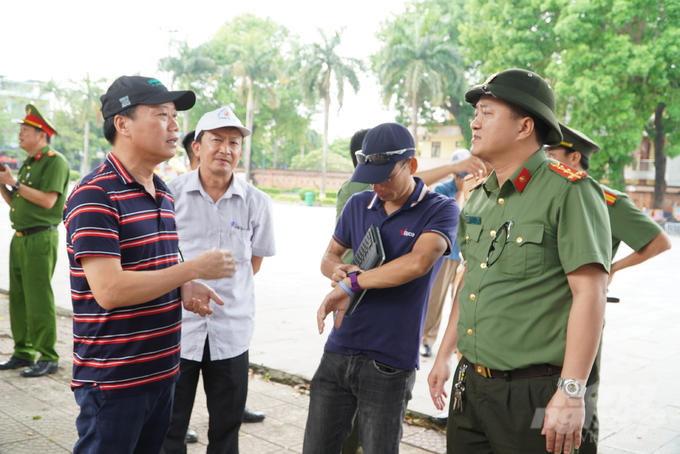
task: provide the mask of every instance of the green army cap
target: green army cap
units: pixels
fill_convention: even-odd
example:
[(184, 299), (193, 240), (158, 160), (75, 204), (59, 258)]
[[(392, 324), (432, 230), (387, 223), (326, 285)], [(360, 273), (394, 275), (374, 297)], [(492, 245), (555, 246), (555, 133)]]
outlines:
[(558, 146), (562, 141), (562, 136), (555, 113), (556, 105), (554, 92), (548, 83), (537, 74), (523, 69), (512, 68), (502, 71), (491, 76), (482, 84), (469, 88), (465, 94), (465, 100), (474, 107), (482, 95), (491, 95), (520, 107), (544, 121), (550, 128), (546, 144), (550, 146)]
[(583, 156), (590, 160), (591, 155), (600, 151), (601, 147), (596, 143), (580, 131), (570, 128), (560, 122), (559, 123), (563, 136), (563, 142), (558, 146), (566, 147), (579, 152)]
[(17, 123), (30, 125), (43, 130), (51, 137), (58, 133), (52, 124), (48, 120), (44, 118), (36, 107), (32, 104), (27, 104), (25, 110), (26, 108), (26, 117), (22, 120), (18, 120)]

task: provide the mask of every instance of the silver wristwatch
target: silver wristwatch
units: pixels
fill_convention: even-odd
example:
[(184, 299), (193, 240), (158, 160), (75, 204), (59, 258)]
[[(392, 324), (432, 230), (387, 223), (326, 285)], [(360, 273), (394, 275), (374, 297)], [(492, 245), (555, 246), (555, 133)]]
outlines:
[(579, 398), (584, 396), (586, 392), (586, 386), (582, 385), (578, 380), (572, 379), (559, 378), (557, 385), (559, 389), (563, 391), (569, 398)]

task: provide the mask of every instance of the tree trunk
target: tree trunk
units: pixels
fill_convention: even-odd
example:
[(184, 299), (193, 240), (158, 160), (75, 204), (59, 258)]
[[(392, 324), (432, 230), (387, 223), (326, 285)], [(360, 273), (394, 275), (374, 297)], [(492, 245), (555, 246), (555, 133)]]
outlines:
[(89, 118), (85, 121), (83, 139), (83, 155), (81, 159), (81, 164), (80, 168), (81, 178), (88, 174), (90, 170), (89, 165), (89, 145), (90, 123)]
[(416, 150), (418, 146), (417, 131), (418, 107), (418, 102), (417, 95), (411, 95), (411, 124), (409, 128), (414, 139)]
[(330, 96), (330, 92), (329, 88), (326, 92), (324, 99), (324, 120), (323, 143), (322, 173), (322, 178), (319, 198), (323, 200), (326, 196), (325, 194), (326, 182), (327, 165), (328, 151), (328, 140), (329, 118), (329, 114), (331, 101)]
[(278, 150), (280, 143), (279, 139), (274, 141), (273, 154), (273, 169), (276, 169), (277, 167)]
[(656, 134), (654, 138), (655, 166), (655, 179), (653, 205), (653, 209), (663, 209), (667, 186), (665, 178), (666, 168), (666, 155), (664, 154), (665, 138), (663, 119), (663, 115), (666, 105), (660, 102), (655, 110), (655, 118), (654, 122)]
[[(245, 174), (246, 181), (251, 182), (252, 177), (251, 174), (252, 140), (252, 134), (245, 138), (243, 151)], [(248, 91), (246, 117), (246, 128), (253, 132), (254, 114), (253, 82), (248, 78)]]

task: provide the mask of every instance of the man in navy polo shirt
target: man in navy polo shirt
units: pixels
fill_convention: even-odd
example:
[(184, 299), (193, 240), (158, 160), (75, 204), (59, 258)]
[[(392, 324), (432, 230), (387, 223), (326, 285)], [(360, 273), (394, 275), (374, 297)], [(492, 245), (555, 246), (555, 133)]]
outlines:
[[(325, 317), (336, 310), (335, 324), (326, 344), (324, 353), (311, 385), (311, 397), (303, 450), (304, 454), (339, 453), (344, 441), (351, 432), (354, 416), (358, 412), (361, 423), (359, 430), (364, 453), (398, 453), (403, 420), (419, 364), (418, 352), (431, 287), (456, 234), (459, 208), (454, 200), (429, 191), (421, 179), (413, 176), (417, 169), (413, 138), (404, 126), (394, 123), (386, 123), (373, 128), (365, 137), (352, 180), (371, 184), (373, 189), (353, 195), (343, 210), (321, 265), (322, 273), (333, 280), (335, 288), (324, 300), (317, 314), (319, 333), (323, 332)], [(357, 266), (343, 264), (341, 258), (348, 249), (358, 248), (371, 223), (380, 229), (386, 257), (385, 264), (375, 269), (348, 276), (350, 271), (360, 271)], [(345, 317), (350, 293), (370, 289), (351, 316)]]
[(101, 96), (105, 138), (114, 146), (104, 164), (83, 178), (68, 199), (64, 212), (72, 291), (74, 344), (72, 389), (80, 409), (76, 422), (79, 438), (73, 453), (159, 453), (170, 422), (174, 385), (179, 376), (181, 307), (204, 316), (212, 311), (209, 300), (224, 304), (208, 286), (193, 279), (215, 279), (232, 276), (236, 265), (229, 251), (209, 250), (178, 265), (178, 246), (173, 199), (166, 185), (153, 171), (158, 164), (174, 156), (178, 138), (177, 111), (190, 109), (196, 100), (192, 91), (169, 92), (156, 78), (122, 76)]

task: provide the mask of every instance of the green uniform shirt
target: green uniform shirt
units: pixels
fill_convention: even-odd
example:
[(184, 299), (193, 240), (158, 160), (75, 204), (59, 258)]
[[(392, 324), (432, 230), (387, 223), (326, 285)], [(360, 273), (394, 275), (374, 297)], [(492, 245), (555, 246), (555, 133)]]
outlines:
[(43, 208), (27, 200), (16, 192), (12, 198), (10, 216), (12, 228), (16, 230), (22, 230), (42, 226), (58, 225), (62, 220), (62, 214), (67, 194), (69, 175), (69, 166), (65, 157), (60, 153), (50, 150), (50, 146), (46, 146), (33, 157), (29, 156), (24, 161), (17, 178), (22, 185), (45, 192), (55, 191), (60, 194), (54, 206), (50, 209)]
[[(372, 186), (368, 184), (356, 182), (352, 182), (348, 178), (342, 185), (337, 194), (336, 203), (336, 225), (341, 213), (348, 200), (353, 194), (367, 190), (372, 190)], [(343, 258), (343, 262), (347, 264), (351, 263), (353, 259), (353, 251), (349, 249)]]
[[(499, 188), (495, 172), (481, 185), (474, 189), (461, 214), (457, 239), (468, 268), (459, 297), (460, 316), (458, 326), (460, 352), (473, 363), (497, 370), (512, 370), (545, 363), (561, 366), (564, 360), (567, 324), (572, 302), (572, 295), (566, 276), (585, 264), (597, 263), (609, 270), (611, 258), (611, 229), (602, 190), (599, 184), (583, 173), (570, 175), (574, 181), (551, 169), (550, 165), (557, 162), (549, 159), (541, 148)], [(506, 244), (497, 262), (487, 268), (486, 261), (490, 246), (497, 230), (507, 221), (513, 221)], [(506, 238), (502, 234), (496, 244), (495, 254), (499, 253)]]
[(658, 234), (662, 232), (662, 228), (648, 216), (638, 209), (632, 201), (626, 194), (601, 185), (604, 191), (611, 222), (613, 251), (612, 252), (612, 259), (613, 259), (621, 242), (623, 242), (637, 252), (654, 239)]

